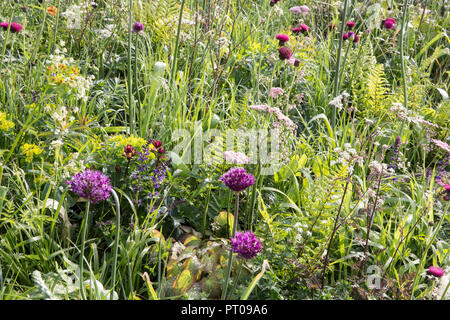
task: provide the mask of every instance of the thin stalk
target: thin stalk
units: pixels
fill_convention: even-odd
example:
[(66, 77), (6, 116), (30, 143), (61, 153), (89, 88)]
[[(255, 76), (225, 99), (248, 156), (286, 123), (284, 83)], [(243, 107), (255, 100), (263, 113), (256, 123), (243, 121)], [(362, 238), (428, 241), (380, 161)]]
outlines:
[[(348, 0), (344, 0), (344, 7), (342, 15), (341, 26), (340, 31), (340, 35), (337, 55), (336, 70), (334, 82), (333, 96), (335, 97), (338, 95), (339, 85), (339, 80), (341, 56), (341, 52), (343, 40), (343, 36), (346, 18), (346, 14), (348, 5)], [(333, 113), (332, 122), (334, 128), (336, 124), (336, 108), (333, 109)]]
[(138, 112), (138, 119), (137, 123), (140, 124), (141, 118), (141, 104), (139, 92), (138, 79), (138, 59), (139, 41), (139, 37), (138, 33), (136, 33), (135, 42), (135, 55), (134, 59), (135, 67), (134, 75), (135, 81), (135, 88), (137, 99), (137, 106), (136, 108)]
[[(205, 234), (207, 222), (207, 213), (209, 206), (210, 199), (211, 193), (211, 186), (209, 186), (208, 193), (208, 200), (206, 204), (203, 219), (203, 226), (202, 230), (203, 234)], [(228, 211), (227, 213), (227, 217), (228, 219)], [(228, 224), (228, 220), (227, 219), (227, 224)]]
[(6, 50), (6, 46), (10, 32), (12, 19), (13, 15), (13, 13), (12, 11), (9, 20), (7, 31), (4, 41), (3, 45), (2, 52), (0, 59), (0, 63), (2, 63), (4, 55)]
[(175, 47), (171, 72), (170, 79), (170, 83), (172, 86), (174, 79), (174, 74), (177, 67), (177, 62), (179, 43), (181, 30), (181, 26), (182, 18), (185, 2), (185, 0), (182, 0), (181, 5), (178, 23), (177, 29), (177, 33)]
[(131, 55), (132, 33), (132, 0), (129, 0), (129, 25), (128, 52), (128, 71), (127, 69), (128, 75), (128, 95), (129, 113), (130, 134), (135, 134), (135, 110), (134, 103), (132, 95), (132, 76)]
[(57, 47), (56, 46), (56, 41), (58, 33), (59, 14), (60, 6), (60, 0), (58, 0), (57, 4), (56, 6), (58, 10), (56, 14), (55, 22), (54, 35), (53, 44), (53, 48)]
[(236, 289), (238, 282), (238, 281), (240, 277), (243, 266), (243, 261), (241, 261), (237, 260), (239, 261), (239, 265), (238, 272), (236, 276), (236, 278), (234, 282), (232, 290), (230, 291), (230, 295), (232, 295), (232, 294)]
[[(116, 271), (117, 267), (118, 247), (120, 232), (120, 202), (116, 192), (112, 188), (112, 192), (116, 205), (116, 235), (114, 245), (114, 257), (112, 269), (112, 289), (114, 292), (115, 288)], [(113, 294), (110, 295), (111, 299), (113, 298)]]
[(338, 223), (343, 204), (346, 194), (349, 183), (349, 179), (347, 179), (347, 180), (344, 191), (339, 208), (338, 213), (336, 217), (335, 222), (331, 236), (327, 247), (326, 254), (324, 262), (322, 277), (322, 289), (324, 286), (325, 276), (326, 270), (328, 263), (328, 259), (332, 242), (339, 226)]
[(85, 290), (83, 282), (83, 274), (84, 270), (83, 266), (84, 262), (84, 251), (86, 235), (88, 227), (89, 213), (90, 206), (90, 202), (89, 199), (86, 203), (85, 215), (83, 223), (82, 240), (81, 244), (80, 261), (80, 287), (81, 299), (85, 301), (86, 297)]
[[(400, 55), (401, 61), (402, 75), (403, 85), (404, 105), (404, 109), (408, 109), (407, 83), (406, 80), (405, 64), (404, 57), (404, 40), (405, 36), (404, 34), (408, 4), (409, 0), (404, 0), (403, 7), (403, 12), (401, 28), (400, 35)], [(402, 123), (400, 132), (400, 136), (402, 136), (405, 120), (402, 120)]]
[[(231, 274), (232, 265), (234, 254), (232, 250), (230, 250), (230, 252), (227, 270), (227, 276), (225, 280), (224, 288), (221, 299), (223, 300), (226, 299), (229, 281)], [(239, 206), (239, 194), (240, 193), (236, 192), (236, 211), (233, 224), (233, 228), (232, 237), (234, 237), (237, 229), (238, 220)]]
[(381, 177), (380, 175), (378, 182), (377, 190), (376, 195), (371, 214), (368, 216), (367, 223), (366, 240), (364, 250), (364, 258), (363, 263), (360, 269), (360, 276), (363, 271), (367, 258), (368, 245), (370, 236), (371, 227), (376, 210), (377, 205), (379, 197), (381, 182)]

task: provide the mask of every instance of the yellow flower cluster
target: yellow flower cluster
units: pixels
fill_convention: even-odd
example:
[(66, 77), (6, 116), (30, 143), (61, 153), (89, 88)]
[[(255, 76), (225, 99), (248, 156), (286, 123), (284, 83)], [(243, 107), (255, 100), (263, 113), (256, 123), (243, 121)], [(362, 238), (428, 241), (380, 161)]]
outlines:
[(22, 154), (26, 155), (26, 160), (27, 162), (31, 162), (32, 161), (34, 156), (36, 155), (36, 156), (42, 153), (43, 150), (36, 145), (32, 144), (25, 143), (21, 148)]
[(63, 55), (58, 55), (66, 52), (66, 48), (62, 51), (57, 48), (55, 51), (56, 55), (50, 55), (46, 73), (48, 83), (60, 90), (64, 90), (66, 94), (74, 94), (76, 98), (87, 102), (89, 91), (93, 83), (94, 76), (89, 76), (85, 77), (81, 75), (78, 67), (76, 66), (73, 58), (67, 58)]
[(136, 152), (140, 152), (141, 151), (143, 146), (146, 144), (146, 140), (142, 138), (134, 136), (129, 136), (129, 137), (122, 135), (115, 135), (108, 140), (108, 144), (111, 145), (119, 157), (123, 152), (123, 148), (128, 145), (132, 145)]
[(7, 120), (6, 117), (6, 113), (0, 111), (0, 130), (3, 131), (7, 131), (14, 127), (15, 124), (12, 122)]
[(53, 84), (67, 84), (72, 85), (76, 82), (76, 77), (79, 76), (79, 69), (76, 67), (72, 66), (70, 67), (64, 64), (59, 63), (61, 64), (47, 66), (47, 70), (49, 75), (49, 82)]

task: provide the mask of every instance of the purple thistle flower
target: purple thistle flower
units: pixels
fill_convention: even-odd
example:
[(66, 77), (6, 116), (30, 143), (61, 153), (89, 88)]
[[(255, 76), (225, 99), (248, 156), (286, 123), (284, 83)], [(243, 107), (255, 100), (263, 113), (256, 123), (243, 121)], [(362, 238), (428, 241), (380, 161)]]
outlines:
[(83, 172), (78, 173), (72, 177), (72, 180), (67, 180), (66, 182), (69, 186), (72, 192), (83, 198), (89, 199), (92, 204), (98, 203), (109, 198), (112, 188), (109, 178), (101, 173), (100, 171), (95, 171), (87, 169)]
[(356, 34), (355, 33), (353, 41), (354, 43), (358, 43), (360, 39), (358, 35)]
[(349, 29), (353, 29), (355, 26), (355, 22), (351, 21), (348, 21), (346, 24), (346, 25)]
[(305, 24), (301, 24), (300, 29), (301, 27), (301, 31), (302, 33), (306, 33), (311, 29)]
[(10, 25), (6, 22), (2, 22), (1, 24), (0, 22), (0, 27), (1, 27), (5, 30), (9, 29), (8, 28), (9, 25), (10, 27), (11, 32), (15, 32), (16, 33), (21, 31), (23, 27), (22, 26), (21, 24), (14, 22), (13, 21)]
[(345, 33), (343, 35), (343, 39), (346, 40), (347, 40), (349, 36), (347, 35), (349, 34)]
[(292, 55), (292, 52), (289, 48), (285, 47), (281, 47), (278, 49), (279, 55), (279, 57), (281, 60), (290, 59)]
[(391, 18), (388, 18), (382, 21), (384, 28), (389, 29), (393, 29), (395, 25), (395, 19)]
[(278, 39), (279, 41), (280, 46), (282, 46), (287, 42), (289, 41), (289, 37), (285, 34), (277, 34), (276, 37), (277, 41)]
[(249, 173), (248, 174), (244, 168), (237, 168), (239, 167), (231, 169), (218, 179), (220, 180), (229, 188), (235, 192), (239, 192), (244, 190), (255, 183), (255, 179), (253, 175)]
[(138, 33), (139, 33), (144, 30), (144, 25), (142, 23), (136, 22), (132, 27), (133, 32)]
[(438, 267), (434, 266), (430, 266), (428, 269), (428, 272), (432, 275), (438, 277), (442, 277), (444, 274), (444, 270)]
[(262, 251), (262, 246), (260, 241), (251, 231), (247, 231), (242, 233), (237, 231), (234, 238), (231, 238), (231, 248), (232, 252), (237, 253), (239, 257), (246, 259), (253, 259), (256, 255)]

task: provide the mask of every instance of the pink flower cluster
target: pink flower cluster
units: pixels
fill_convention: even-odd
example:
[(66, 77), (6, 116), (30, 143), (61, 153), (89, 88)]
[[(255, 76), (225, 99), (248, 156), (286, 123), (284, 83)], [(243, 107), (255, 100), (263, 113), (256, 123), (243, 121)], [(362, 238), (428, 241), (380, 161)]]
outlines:
[(432, 142), (437, 146), (445, 151), (450, 152), (450, 146), (445, 142), (440, 140), (434, 139), (430, 139), (431, 141)]
[(301, 6), (295, 6), (290, 8), (289, 11), (293, 13), (294, 14), (302, 14), (304, 15), (309, 13), (310, 11), (309, 7), (303, 5)]
[(275, 99), (280, 95), (284, 93), (284, 90), (282, 88), (276, 87), (274, 87), (270, 89), (269, 96)]
[(226, 162), (230, 162), (236, 164), (248, 164), (249, 160), (249, 159), (244, 153), (240, 152), (228, 151), (226, 151), (223, 153), (224, 159)]
[(278, 120), (284, 124), (289, 130), (294, 131), (297, 129), (297, 125), (288, 117), (282, 113), (280, 109), (276, 107), (272, 107), (265, 104), (263, 105), (252, 105), (248, 107), (251, 109), (267, 112), (270, 114), (274, 114)]

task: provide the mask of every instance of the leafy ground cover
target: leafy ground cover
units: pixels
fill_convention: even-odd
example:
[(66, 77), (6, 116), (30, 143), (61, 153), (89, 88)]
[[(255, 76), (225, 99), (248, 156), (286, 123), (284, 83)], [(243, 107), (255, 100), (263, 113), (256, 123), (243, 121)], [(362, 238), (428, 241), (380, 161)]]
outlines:
[(447, 1), (295, 0), (9, 0), (0, 2), (0, 299), (282, 299), (449, 299), (449, 201), (450, 197), (449, 156), (449, 5)]

